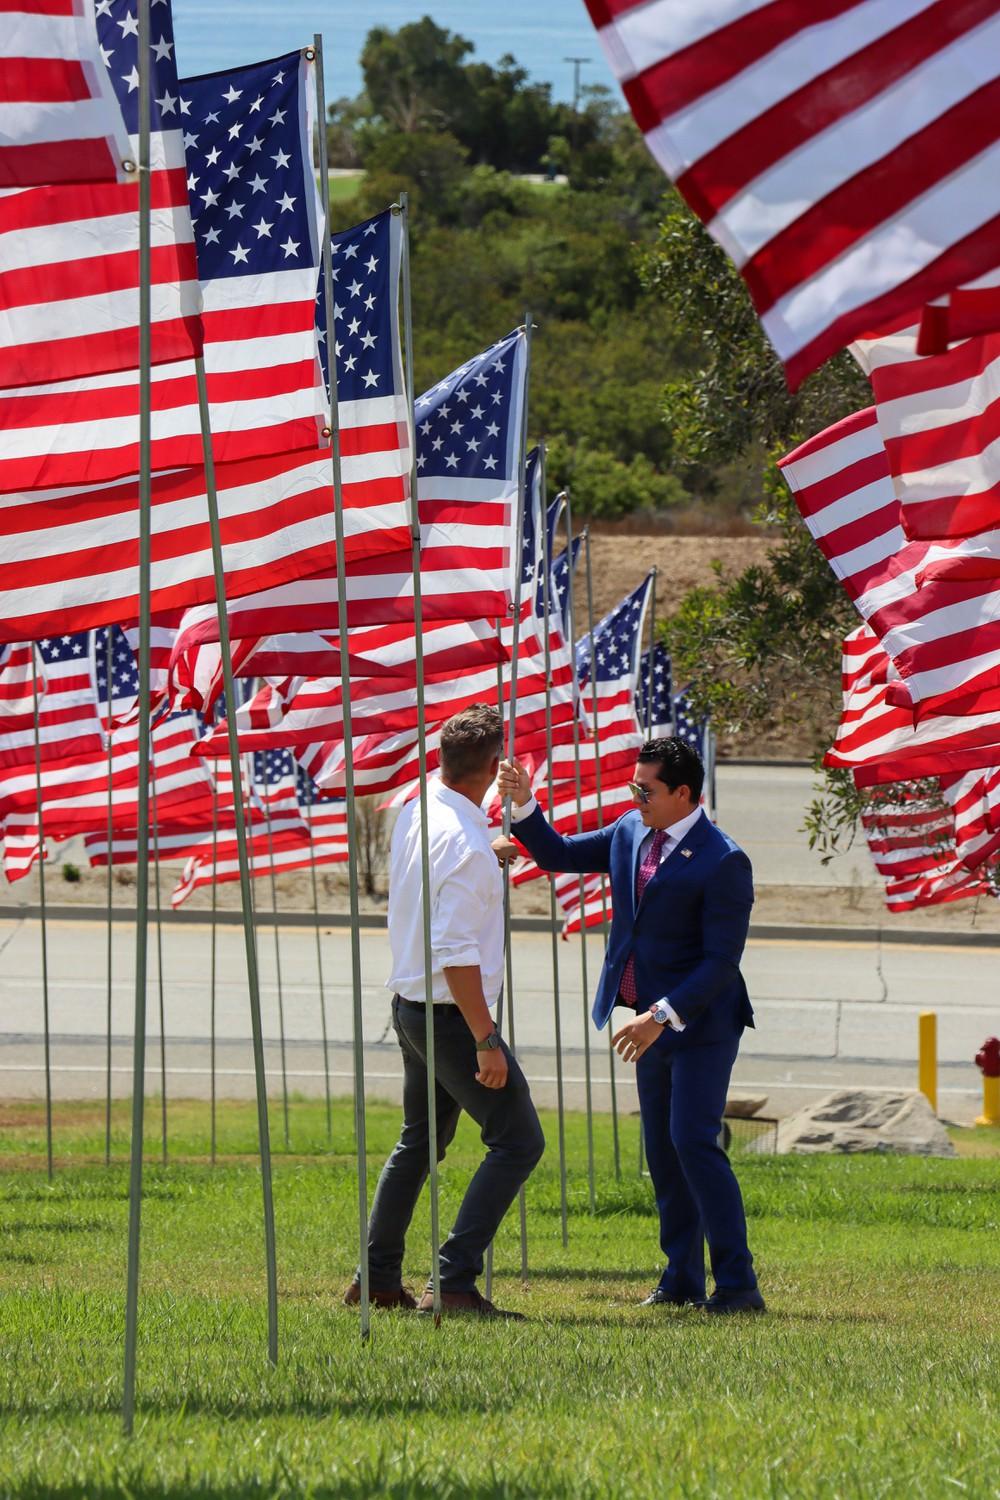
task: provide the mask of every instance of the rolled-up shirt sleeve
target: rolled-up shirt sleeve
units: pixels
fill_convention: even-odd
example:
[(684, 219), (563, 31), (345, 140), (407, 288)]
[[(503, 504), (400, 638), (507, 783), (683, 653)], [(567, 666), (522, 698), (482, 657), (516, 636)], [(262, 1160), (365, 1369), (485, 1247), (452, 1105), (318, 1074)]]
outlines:
[(441, 968), (483, 966), (479, 938), (485, 913), (496, 899), (496, 874), (487, 864), (485, 855), (473, 850), (440, 883), (433, 901), (431, 919), (431, 946), (435, 964)]

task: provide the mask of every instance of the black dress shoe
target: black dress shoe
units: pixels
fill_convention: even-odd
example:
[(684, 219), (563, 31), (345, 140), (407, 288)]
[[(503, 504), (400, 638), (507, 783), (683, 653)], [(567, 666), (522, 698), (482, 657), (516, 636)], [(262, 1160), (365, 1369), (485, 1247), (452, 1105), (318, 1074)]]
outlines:
[(742, 1313), (762, 1313), (766, 1311), (766, 1306), (763, 1298), (758, 1289), (753, 1288), (740, 1291), (716, 1291), (712, 1296), (696, 1304), (706, 1314), (723, 1315)]
[(665, 1305), (701, 1305), (697, 1299), (681, 1293), (671, 1293), (659, 1286), (644, 1299), (640, 1305), (644, 1306)]

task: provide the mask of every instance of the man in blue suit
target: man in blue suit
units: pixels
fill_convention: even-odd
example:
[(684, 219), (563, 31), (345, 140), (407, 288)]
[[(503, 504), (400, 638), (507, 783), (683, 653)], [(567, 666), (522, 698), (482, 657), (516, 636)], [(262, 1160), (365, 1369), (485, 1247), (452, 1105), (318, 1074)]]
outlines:
[[(646, 1154), (657, 1202), (666, 1268), (646, 1304), (695, 1304), (712, 1314), (764, 1310), (747, 1241), (745, 1215), (738, 1182), (719, 1140), (728, 1087), (743, 1030), (754, 1020), (740, 966), (753, 900), (752, 867), (747, 855), (711, 822), (699, 806), (705, 770), (696, 750), (676, 737), (652, 740), (642, 748), (630, 787), (637, 805), (606, 829), (566, 838), (553, 830), (532, 796), (528, 775), (518, 763), (502, 762), (498, 782), (499, 793), (513, 797), (512, 833), (545, 871), (601, 872), (610, 875), (613, 917), (607, 952), (592, 1011), (598, 1029), (607, 1025), (617, 1004), (636, 1012), (614, 1035), (613, 1043), (624, 1060), (635, 1062)], [(705, 1298), (704, 1237), (708, 1242), (715, 1291)]]

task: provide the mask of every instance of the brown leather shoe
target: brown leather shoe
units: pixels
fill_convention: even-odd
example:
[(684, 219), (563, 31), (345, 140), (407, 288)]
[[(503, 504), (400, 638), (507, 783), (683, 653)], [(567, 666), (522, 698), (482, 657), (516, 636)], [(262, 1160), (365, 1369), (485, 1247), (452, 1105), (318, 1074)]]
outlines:
[[(442, 1315), (471, 1314), (479, 1317), (514, 1321), (525, 1321), (525, 1315), (518, 1312), (500, 1309), (480, 1294), (476, 1289), (466, 1292), (454, 1292), (442, 1291), (440, 1295)], [(433, 1314), (433, 1293), (428, 1290), (423, 1294), (417, 1307), (418, 1314)]]
[[(388, 1291), (370, 1290), (370, 1302), (372, 1306), (383, 1308), (413, 1310), (417, 1308), (417, 1301), (408, 1289), (401, 1287)], [(347, 1306), (356, 1306), (360, 1304), (361, 1298), (360, 1282), (354, 1280), (349, 1286), (343, 1296), (343, 1304)]]

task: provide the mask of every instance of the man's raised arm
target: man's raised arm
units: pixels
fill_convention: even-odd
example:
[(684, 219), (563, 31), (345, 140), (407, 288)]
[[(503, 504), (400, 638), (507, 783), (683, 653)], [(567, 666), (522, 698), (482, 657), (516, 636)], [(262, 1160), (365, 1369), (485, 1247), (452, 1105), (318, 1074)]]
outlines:
[[(555, 831), (545, 817), (532, 793), (528, 772), (516, 761), (503, 760), (500, 764), (497, 780), (498, 793), (503, 798), (509, 795), (512, 800), (512, 833), (528, 851), (542, 870), (549, 871), (568, 871), (582, 873), (609, 873), (611, 829), (603, 829), (590, 833), (565, 836)], [(506, 840), (495, 840), (494, 847), (502, 859), (509, 851), (505, 848)]]

